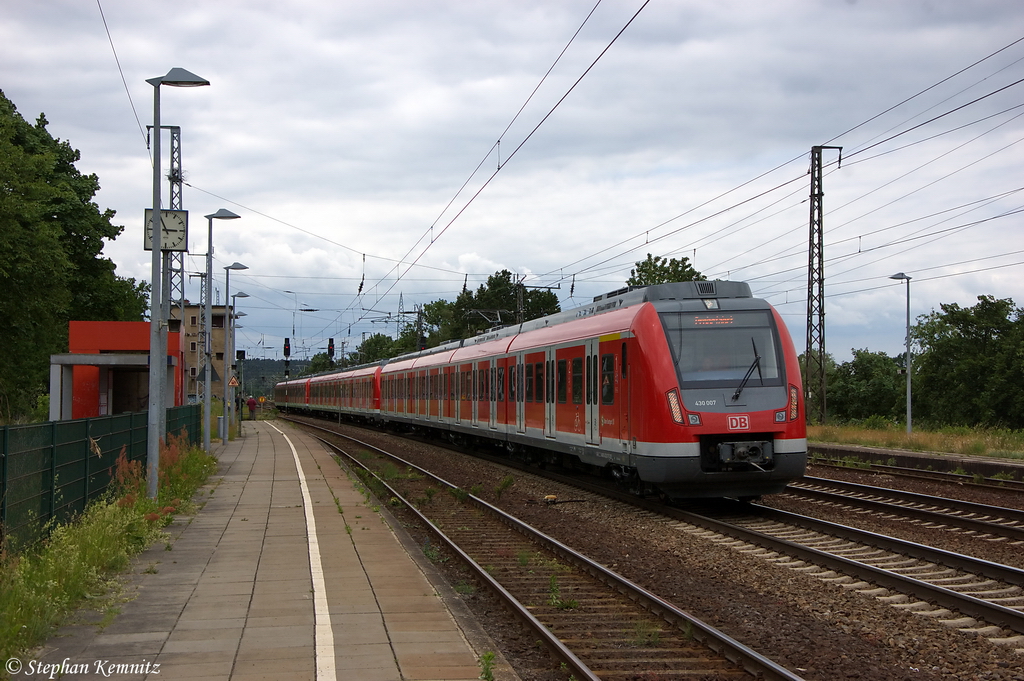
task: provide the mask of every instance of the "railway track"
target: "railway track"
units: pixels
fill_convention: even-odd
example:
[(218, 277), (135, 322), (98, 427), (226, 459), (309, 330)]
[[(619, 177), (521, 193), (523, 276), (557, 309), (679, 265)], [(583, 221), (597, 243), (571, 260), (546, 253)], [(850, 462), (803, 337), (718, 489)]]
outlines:
[[(665, 506), (606, 486), (547, 471), (534, 471), (539, 475), (647, 510), (647, 517), (683, 521), (675, 527), (739, 550), (859, 592), (918, 615), (927, 616), (966, 633), (980, 635), (997, 644), (1012, 646), (1024, 655), (1024, 570), (759, 505), (730, 504), (731, 511), (715, 516)], [(951, 500), (950, 507), (979, 514), (979, 518), (960, 517), (965, 524), (990, 531), (998, 527), (1005, 533), (1016, 533), (1013, 522), (1019, 516), (1011, 509), (1001, 509)], [(888, 513), (917, 516), (919, 510), (908, 507), (888, 505)], [(985, 518), (1008, 516), (1007, 523), (996, 525)], [(946, 515), (946, 523), (956, 516)]]
[(984, 636), (994, 643), (1013, 646), (1024, 654), (1024, 571), (1011, 567), (804, 516), (759, 506), (752, 513), (736, 510), (711, 516), (682, 511), (677, 516), (686, 523), (681, 528), (720, 543), (730, 543), (735, 548), (879, 599), (902, 609), (936, 619), (946, 625), (968, 633)]
[(783, 495), (805, 498), (823, 503), (865, 509), (876, 513), (911, 518), (934, 527), (968, 532), (980, 539), (999, 541), (1005, 539), (1016, 545), (1024, 546), (1024, 510), (996, 507), (953, 499), (925, 495), (904, 491), (812, 477), (806, 477), (789, 485)]
[(851, 466), (849, 462), (815, 457), (807, 461), (810, 465), (841, 470), (853, 471), (913, 479), (934, 481), (981, 489), (1010, 490), (1024, 492), (1024, 481), (1007, 477), (988, 477), (951, 472), (905, 467), (866, 461), (861, 465)]
[[(951, 627), (985, 638), (1024, 654), (1024, 572), (1009, 567), (808, 518), (759, 506), (733, 506), (730, 511), (711, 515), (673, 508), (574, 477), (515, 464), (504, 458), (483, 456), (503, 465), (525, 470), (534, 475), (645, 509), (640, 515), (643, 521), (654, 520), (737, 551), (796, 570), (910, 612), (926, 616)], [(899, 509), (888, 509), (890, 514), (902, 513)]]
[(417, 516), (447, 550), (461, 559), (537, 636), (577, 680), (649, 678), (653, 679), (696, 678), (801, 680), (798, 676), (682, 610), (478, 498), (383, 450), (333, 431), (325, 431), (352, 442), (357, 451), (322, 440), (357, 469), (368, 486), (391, 505), (400, 504)]

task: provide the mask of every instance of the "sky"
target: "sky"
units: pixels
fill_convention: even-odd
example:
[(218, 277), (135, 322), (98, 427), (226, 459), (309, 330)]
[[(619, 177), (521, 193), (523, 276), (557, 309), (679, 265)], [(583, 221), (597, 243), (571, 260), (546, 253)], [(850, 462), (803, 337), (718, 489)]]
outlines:
[[(236, 344), (251, 357), (281, 358), (284, 337), (292, 338), (293, 359), (324, 351), (329, 337), (348, 351), (373, 332), (393, 334), (419, 305), (476, 288), (497, 270), (508, 269), (530, 286), (550, 287), (566, 310), (622, 285), (646, 254), (687, 259), (708, 278), (743, 280), (781, 312), (800, 353), (805, 345), (811, 147), (837, 146), (822, 152), (826, 351), (846, 362), (853, 348), (899, 354), (905, 339), (907, 286), (889, 275), (908, 274), (913, 319), (951, 303), (971, 307), (981, 294), (1024, 301), (1024, 10), (1019, 0), (514, 0), (377, 0), (371, 3), (345, 0), (0, 0), (0, 88), (29, 122), (45, 113), (50, 133), (82, 152), (78, 170), (99, 176), (98, 207), (113, 210), (124, 231), (103, 248), (121, 276), (149, 281), (152, 261), (142, 245), (144, 210), (152, 204), (152, 162), (144, 131), (153, 121), (154, 88), (145, 81), (180, 66), (210, 81), (210, 87), (160, 89), (162, 124), (181, 126), (184, 207), (191, 213), (187, 274), (205, 272), (208, 215), (224, 207), (242, 218), (214, 222), (214, 298), (224, 302), (224, 267), (238, 261), (249, 269), (231, 273), (230, 293), (246, 292)], [(199, 278), (186, 277), (186, 298), (199, 302)]]

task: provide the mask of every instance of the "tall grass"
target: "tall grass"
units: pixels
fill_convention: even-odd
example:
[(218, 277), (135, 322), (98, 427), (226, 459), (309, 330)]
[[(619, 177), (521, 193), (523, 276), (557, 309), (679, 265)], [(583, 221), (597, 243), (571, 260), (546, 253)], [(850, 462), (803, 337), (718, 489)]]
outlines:
[(18, 553), (0, 547), (0, 659), (5, 660), (20, 655), (41, 642), (87, 598), (101, 595), (109, 589), (112, 576), (129, 566), (131, 559), (160, 538), (162, 529), (183, 506), (187, 506), (192, 496), (216, 468), (216, 460), (199, 448), (189, 448), (183, 435), (161, 448), (159, 497), (154, 500), (145, 497), (146, 482), (141, 462), (130, 462), (122, 451), (115, 465), (115, 479), (108, 496), (89, 505), (81, 515), (66, 524), (54, 526), (45, 540)]
[(918, 451), (940, 452), (964, 455), (987, 456), (1010, 458), (1024, 458), (1024, 432), (1005, 429), (987, 429), (960, 427), (947, 427), (930, 430), (916, 429), (908, 435), (903, 427), (896, 425), (887, 426), (873, 423), (858, 425), (840, 425), (808, 426), (808, 437), (810, 441), (849, 444)]

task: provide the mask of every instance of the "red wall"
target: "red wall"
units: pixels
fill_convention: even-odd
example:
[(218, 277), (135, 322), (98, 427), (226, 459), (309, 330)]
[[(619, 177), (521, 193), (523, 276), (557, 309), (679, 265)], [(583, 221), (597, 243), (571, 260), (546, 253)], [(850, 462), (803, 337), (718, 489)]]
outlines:
[[(132, 353), (149, 354), (150, 322), (70, 321), (69, 326), (69, 352), (75, 354), (121, 353)], [(88, 366), (74, 366), (72, 418), (99, 417), (100, 400), (99, 395), (99, 368)], [(184, 355), (180, 346), (180, 333), (168, 333), (168, 357), (178, 357), (174, 377), (174, 407), (184, 403)]]

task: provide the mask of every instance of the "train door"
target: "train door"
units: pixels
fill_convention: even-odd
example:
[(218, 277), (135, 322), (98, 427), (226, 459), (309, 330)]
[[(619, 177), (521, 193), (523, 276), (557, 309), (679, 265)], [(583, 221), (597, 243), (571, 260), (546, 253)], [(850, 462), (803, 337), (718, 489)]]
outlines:
[(488, 396), (489, 402), (489, 415), (488, 426), (492, 429), (497, 429), (497, 424), (498, 394), (500, 387), (497, 380), (498, 367), (497, 366), (499, 360), (495, 360), (489, 368), (489, 392)]
[(509, 380), (515, 382), (515, 398), (516, 433), (525, 433), (526, 428), (525, 423), (524, 380), (524, 357), (523, 353), (517, 353), (515, 359), (514, 374)]
[(473, 374), (474, 378), (474, 425), (478, 426), (482, 425), (489, 420), (488, 409), (489, 411), (489, 401), (487, 401), (487, 382), (489, 362), (476, 362)]
[(545, 370), (544, 379), (546, 384), (544, 396), (545, 402), (545, 437), (552, 438), (556, 437), (556, 417), (555, 386), (556, 382), (555, 371), (555, 350), (552, 348), (547, 348), (545, 355)]
[(452, 376), (454, 383), (454, 394), (453, 398), (454, 406), (454, 419), (456, 423), (460, 423), (462, 419), (462, 400), (465, 398), (463, 394), (464, 390), (465, 377), (464, 373), (460, 367), (455, 367), (455, 371)]
[(629, 407), (631, 403), (630, 384), (627, 345), (624, 340), (620, 345), (619, 372), (617, 383), (616, 398), (618, 402), (619, 424), (619, 436), (622, 442), (623, 452), (628, 452), (631, 438), (631, 429), (629, 415)]
[(600, 395), (599, 388), (600, 382), (599, 343), (598, 339), (589, 339), (586, 343), (586, 350), (584, 363), (585, 367), (585, 397), (586, 427), (587, 444), (601, 444), (600, 423)]
[(442, 404), (440, 390), (440, 384), (441, 380), (440, 369), (435, 368), (428, 371), (428, 387), (430, 402), (430, 411), (429, 416), (441, 421), (442, 409)]

